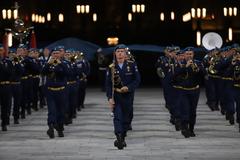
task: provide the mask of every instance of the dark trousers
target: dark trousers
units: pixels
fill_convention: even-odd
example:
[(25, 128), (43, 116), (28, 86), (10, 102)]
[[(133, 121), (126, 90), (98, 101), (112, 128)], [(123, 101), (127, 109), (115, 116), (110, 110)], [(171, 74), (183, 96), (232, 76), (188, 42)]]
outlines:
[(236, 112), (237, 116), (236, 114), (237, 122), (238, 123), (240, 124), (240, 88), (238, 87), (234, 87), (234, 96), (236, 104)]
[(47, 99), (48, 117), (48, 125), (54, 124), (59, 125), (63, 125), (64, 121), (64, 105), (65, 105), (64, 101), (65, 93), (65, 89), (57, 91), (47, 90)]
[[(171, 79), (166, 77), (163, 79), (162, 80), (163, 93), (166, 105), (168, 108), (169, 112), (172, 117), (176, 117), (174, 116), (175, 108), (175, 99), (172, 98), (176, 96), (176, 92), (174, 88), (172, 86), (170, 82), (172, 82), (169, 80)], [(176, 115), (177, 117), (177, 112)]]
[(47, 86), (43, 85), (39, 87), (39, 97), (40, 105), (42, 108), (45, 104), (46, 106), (46, 87)]
[(11, 85), (12, 87), (13, 106), (13, 115), (14, 119), (19, 119), (20, 109), (21, 103), (22, 87), (19, 81), (19, 84), (13, 84)]
[(214, 107), (218, 106), (220, 96), (219, 98), (219, 90), (221, 90), (220, 85), (219, 87), (219, 83), (220, 79), (209, 77), (209, 79), (207, 80), (205, 80), (205, 90), (206, 88), (205, 92), (206, 90), (207, 103), (209, 106), (213, 106)]
[(98, 73), (99, 81), (101, 88), (102, 92), (103, 91), (107, 90), (105, 88), (105, 80), (106, 74), (106, 70), (101, 70), (99, 69)]
[(113, 111), (114, 113), (114, 117), (113, 121), (114, 125), (114, 130), (115, 134), (125, 134), (127, 131), (129, 127), (131, 117), (131, 113), (132, 99), (133, 93), (123, 93), (125, 94), (117, 93), (115, 92), (114, 96), (115, 106)]
[(80, 107), (84, 105), (85, 98), (86, 94), (86, 90), (87, 82), (80, 81), (79, 86), (78, 92), (79, 96), (78, 94), (79, 97), (78, 106), (80, 106)]
[(26, 111), (31, 111), (31, 105), (33, 104), (31, 104), (33, 100), (32, 96), (33, 94), (32, 83), (32, 79), (25, 79), (27, 80), (23, 80), (21, 81), (22, 87), (22, 92), (21, 107), (21, 114), (24, 115), (25, 115), (25, 111), (28, 110)]
[(225, 104), (226, 106), (225, 102), (224, 97), (225, 99), (224, 95), (225, 89), (225, 81), (221, 79), (217, 79), (216, 88), (217, 86), (216, 90), (217, 88), (216, 93), (217, 91), (218, 101), (220, 105), (221, 109), (221, 110), (225, 111), (226, 109), (226, 108)]
[(180, 116), (181, 122), (183, 125), (186, 124), (195, 125), (196, 121), (196, 111), (198, 103), (200, 93), (200, 89), (195, 89), (197, 90), (179, 90), (178, 103), (178, 108), (180, 108)]
[(224, 86), (223, 86), (224, 88), (222, 92), (224, 99), (223, 97), (223, 102), (225, 109), (226, 113), (230, 115), (233, 115), (235, 113), (234, 100), (234, 94), (233, 81), (229, 80), (224, 80)]
[(40, 79), (38, 78), (33, 78), (32, 81), (32, 85), (33, 93), (32, 97), (33, 101), (33, 105), (32, 105), (34, 109), (37, 109), (38, 107), (38, 101), (39, 97), (38, 99), (39, 83)]
[(76, 110), (78, 105), (78, 84), (76, 83), (72, 84), (69, 84), (68, 87), (68, 105), (67, 112), (70, 119), (72, 119), (74, 114), (76, 114)]
[(1, 114), (1, 118), (2, 122), (1, 125), (4, 126), (8, 124), (9, 123), (9, 119), (11, 106), (11, 88), (10, 84), (3, 84), (5, 85), (0, 85), (0, 98)]

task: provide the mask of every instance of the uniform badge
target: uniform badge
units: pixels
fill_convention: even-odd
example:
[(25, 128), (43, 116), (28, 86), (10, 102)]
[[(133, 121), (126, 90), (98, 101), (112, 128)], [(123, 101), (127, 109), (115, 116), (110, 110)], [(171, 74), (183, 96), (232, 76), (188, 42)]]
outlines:
[(127, 72), (130, 72), (130, 68), (131, 67), (127, 66)]

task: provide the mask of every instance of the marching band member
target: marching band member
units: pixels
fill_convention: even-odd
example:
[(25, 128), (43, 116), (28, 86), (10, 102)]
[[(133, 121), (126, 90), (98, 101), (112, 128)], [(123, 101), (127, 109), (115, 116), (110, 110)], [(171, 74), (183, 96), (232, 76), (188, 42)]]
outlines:
[(122, 149), (127, 146), (126, 145), (125, 139), (128, 129), (131, 116), (130, 113), (130, 109), (132, 105), (133, 94), (135, 89), (136, 89), (140, 82), (140, 75), (137, 68), (136, 64), (126, 60), (126, 48), (127, 48), (124, 44), (120, 44), (115, 47), (114, 52), (114, 57), (116, 61), (110, 65), (106, 75), (106, 92), (109, 104), (114, 113), (114, 117), (113, 121), (114, 125), (114, 130), (116, 137), (114, 144), (118, 149)]
[(57, 48), (54, 48), (48, 61), (43, 68), (42, 73), (47, 76), (46, 89), (47, 87), (47, 97), (48, 117), (48, 125), (49, 129), (47, 131), (49, 138), (53, 138), (55, 137), (54, 132), (54, 127), (57, 131), (59, 137), (64, 137), (64, 132), (63, 134), (64, 126), (63, 127), (64, 122), (65, 100), (66, 76), (66, 71), (67, 71), (66, 67), (61, 59), (61, 57), (60, 48), (55, 47)]

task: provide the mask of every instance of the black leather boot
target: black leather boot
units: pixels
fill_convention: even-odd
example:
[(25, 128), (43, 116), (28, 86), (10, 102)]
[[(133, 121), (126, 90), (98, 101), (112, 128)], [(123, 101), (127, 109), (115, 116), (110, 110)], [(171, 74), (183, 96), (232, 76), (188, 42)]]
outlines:
[(18, 118), (14, 118), (14, 124), (19, 124), (19, 122)]
[(188, 124), (187, 123), (183, 123), (181, 127), (181, 133), (185, 138), (189, 138), (190, 136), (190, 132), (188, 126)]
[(58, 124), (56, 128), (54, 129), (56, 129), (58, 133), (58, 137), (64, 137), (63, 129), (64, 130), (63, 124)]
[(114, 142), (114, 146), (118, 148), (120, 150), (122, 150), (124, 148), (123, 139), (122, 137), (124, 137), (120, 134), (116, 134), (116, 140)]
[(179, 119), (175, 119), (175, 129), (176, 131), (180, 131), (181, 129), (181, 121)]
[(229, 118), (228, 116), (230, 125), (234, 125), (235, 123), (234, 115), (233, 114), (229, 114)]
[(123, 147), (127, 147), (127, 145), (125, 141), (125, 138), (127, 134), (126, 133), (125, 131), (123, 135), (122, 134), (123, 143)]
[(191, 124), (189, 125), (190, 137), (195, 137), (196, 136), (194, 132), (194, 124)]
[(2, 131), (7, 131), (7, 125), (2, 125)]
[(50, 123), (49, 128), (47, 131), (47, 134), (51, 140), (52, 139), (55, 137), (54, 132), (54, 126), (55, 125), (51, 124)]

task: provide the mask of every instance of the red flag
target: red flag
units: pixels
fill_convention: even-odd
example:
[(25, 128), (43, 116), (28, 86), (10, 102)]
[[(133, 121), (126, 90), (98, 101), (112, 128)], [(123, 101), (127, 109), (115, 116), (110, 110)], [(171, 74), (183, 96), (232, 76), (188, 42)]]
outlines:
[(36, 36), (34, 31), (32, 31), (31, 35), (30, 44), (30, 48), (37, 48), (36, 40)]
[(3, 46), (5, 50), (4, 56), (7, 56), (8, 54), (8, 35), (6, 32), (3, 37)]

